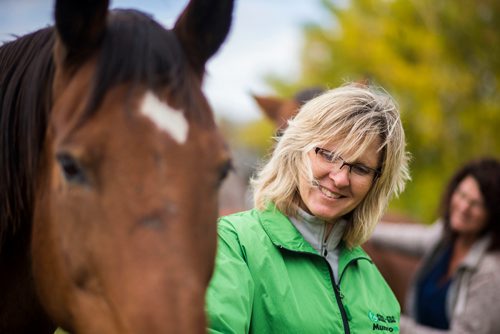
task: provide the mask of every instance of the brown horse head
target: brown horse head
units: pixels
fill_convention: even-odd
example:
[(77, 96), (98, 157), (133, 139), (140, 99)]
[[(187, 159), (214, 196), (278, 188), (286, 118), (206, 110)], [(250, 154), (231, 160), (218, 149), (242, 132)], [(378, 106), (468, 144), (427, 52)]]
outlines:
[(273, 122), (278, 134), (282, 132), (287, 126), (288, 120), (295, 116), (299, 109), (305, 102), (322, 93), (324, 89), (320, 87), (309, 87), (298, 92), (290, 99), (282, 98), (274, 96), (269, 96), (253, 95), (253, 97), (256, 102), (265, 115), (267, 117)]
[[(108, 1), (84, 1), (58, 0), (55, 7), (55, 29), (48, 28), (13, 42), (0, 52), (0, 82), (6, 89), (0, 93), (1, 125), (5, 130), (0, 149), (2, 163), (12, 161), (0, 168), (2, 193), (0, 241), (0, 268), (4, 277), (15, 266), (27, 266), (16, 271), (23, 273), (23, 281), (34, 281), (34, 287), (19, 288), (27, 302), (43, 309), (36, 317), (49, 316), (49, 322), (75, 333), (205, 333), (204, 296), (213, 269), (216, 241), (217, 190), (229, 167), (228, 151), (216, 128), (212, 113), (200, 89), (206, 62), (219, 49), (229, 30), (233, 6), (233, 0), (191, 0), (172, 30), (167, 30), (146, 15), (134, 10), (108, 11)], [(40, 328), (17, 329), (8, 325), (7, 317), (0, 306), (0, 332), (43, 332)], [(1, 287), (0, 295), (15, 285), (15, 278)], [(18, 262), (4, 256), (28, 253)], [(28, 302), (31, 290), (36, 290), (39, 300)], [(28, 324), (33, 317), (25, 315), (24, 322)], [(31, 246), (24, 246), (31, 234)]]

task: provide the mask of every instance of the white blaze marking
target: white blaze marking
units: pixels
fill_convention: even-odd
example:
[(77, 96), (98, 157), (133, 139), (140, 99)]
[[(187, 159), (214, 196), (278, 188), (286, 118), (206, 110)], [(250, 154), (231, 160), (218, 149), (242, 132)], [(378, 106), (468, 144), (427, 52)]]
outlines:
[(187, 120), (186, 120), (182, 111), (173, 109), (168, 105), (157, 98), (158, 97), (149, 90), (145, 95), (142, 102), (141, 109), (142, 114), (146, 116), (161, 130), (166, 132), (176, 141), (180, 144), (182, 144), (186, 141), (189, 129)]

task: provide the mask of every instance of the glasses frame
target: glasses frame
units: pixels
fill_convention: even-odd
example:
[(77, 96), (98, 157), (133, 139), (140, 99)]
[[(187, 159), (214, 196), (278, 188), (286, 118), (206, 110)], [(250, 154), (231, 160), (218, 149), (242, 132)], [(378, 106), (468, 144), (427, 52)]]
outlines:
[[(348, 166), (350, 175), (352, 172), (352, 167), (357, 165), (361, 165), (362, 167), (367, 169), (374, 173), (373, 174), (374, 179), (376, 179), (380, 176), (382, 172), (381, 168), (375, 169), (362, 164), (353, 163), (349, 163), (344, 160), (340, 155), (336, 155), (335, 152), (319, 147), (315, 147), (314, 150), (317, 156), (320, 151), (325, 153), (328, 155), (333, 156), (340, 160), (342, 163), (339, 168), (340, 171), (344, 166)], [(334, 162), (330, 161), (326, 160), (330, 163)], [(364, 176), (362, 175), (356, 174), (359, 176)]]

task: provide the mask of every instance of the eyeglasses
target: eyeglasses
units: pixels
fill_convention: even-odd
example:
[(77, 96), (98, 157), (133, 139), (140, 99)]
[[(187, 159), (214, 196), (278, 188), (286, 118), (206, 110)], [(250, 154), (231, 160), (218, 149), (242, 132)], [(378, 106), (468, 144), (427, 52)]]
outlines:
[(318, 147), (314, 147), (315, 154), (320, 156), (323, 160), (331, 165), (337, 167), (340, 171), (344, 166), (348, 166), (350, 175), (351, 173), (360, 177), (373, 177), (378, 178), (381, 174), (381, 169), (376, 169), (357, 163), (350, 163), (346, 162), (343, 158), (334, 152)]

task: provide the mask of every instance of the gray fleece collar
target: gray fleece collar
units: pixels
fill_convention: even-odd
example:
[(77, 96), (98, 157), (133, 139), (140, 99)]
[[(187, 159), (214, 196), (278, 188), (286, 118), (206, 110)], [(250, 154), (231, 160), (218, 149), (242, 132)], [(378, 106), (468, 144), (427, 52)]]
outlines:
[(334, 274), (335, 281), (338, 283), (338, 267), (339, 245), (342, 240), (347, 222), (344, 218), (335, 222), (330, 234), (326, 236), (327, 223), (324, 221), (310, 214), (299, 208), (296, 217), (289, 217), (290, 220), (295, 227), (302, 235), (307, 242), (327, 260)]

